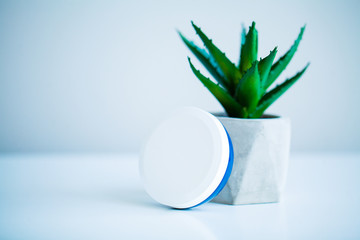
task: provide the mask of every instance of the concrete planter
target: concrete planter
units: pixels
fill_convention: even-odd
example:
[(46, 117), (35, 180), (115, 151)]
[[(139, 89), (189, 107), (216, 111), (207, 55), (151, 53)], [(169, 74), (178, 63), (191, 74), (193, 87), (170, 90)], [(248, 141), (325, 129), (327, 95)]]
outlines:
[(248, 204), (278, 202), (280, 198), (285, 186), (288, 164), (290, 145), (290, 119), (269, 115), (261, 119), (244, 119), (224, 117), (215, 114), (227, 130), (232, 140), (234, 149), (234, 163), (231, 175), (227, 183), (223, 189), (212, 201), (214, 202), (228, 204)]

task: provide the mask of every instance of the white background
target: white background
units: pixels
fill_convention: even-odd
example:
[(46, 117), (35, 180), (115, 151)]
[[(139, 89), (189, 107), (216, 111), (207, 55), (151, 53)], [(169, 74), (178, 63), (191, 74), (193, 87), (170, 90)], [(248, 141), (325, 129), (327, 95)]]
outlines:
[(145, 137), (162, 117), (172, 109), (186, 105), (197, 106), (210, 111), (220, 111), (221, 107), (193, 75), (188, 65), (186, 57), (191, 56), (196, 66), (202, 68), (180, 40), (175, 30), (179, 29), (191, 39), (197, 39), (189, 21), (194, 20), (234, 62), (238, 62), (241, 24), (250, 25), (252, 20), (256, 21), (259, 34), (259, 56), (266, 56), (274, 46), (278, 46), (280, 56), (286, 52), (296, 38), (301, 26), (308, 24), (305, 33), (296, 55), (279, 81), (293, 75), (310, 61), (311, 65), (300, 81), (296, 84), (270, 108), (269, 112), (291, 117), (293, 125), (292, 150), (297, 151), (360, 151), (359, 117), (360, 87), (359, 49), (360, 35), (359, 1), (162, 1), (138, 1), (0, 1), (0, 152), (69, 151), (90, 151), (111, 152), (138, 151)]
[(181, 211), (168, 208), (157, 203), (146, 194), (140, 180), (137, 163), (138, 157), (134, 154), (43, 154), (0, 154), (0, 239), (51, 240), (77, 239), (96, 240), (102, 239), (111, 240), (127, 239), (166, 240), (193, 240), (263, 240), (344, 239), (349, 240), (360, 239), (360, 196), (359, 186), (360, 153), (295, 153), (291, 155), (286, 191), (280, 203), (240, 205), (234, 206), (223, 204), (207, 203), (192, 209)]

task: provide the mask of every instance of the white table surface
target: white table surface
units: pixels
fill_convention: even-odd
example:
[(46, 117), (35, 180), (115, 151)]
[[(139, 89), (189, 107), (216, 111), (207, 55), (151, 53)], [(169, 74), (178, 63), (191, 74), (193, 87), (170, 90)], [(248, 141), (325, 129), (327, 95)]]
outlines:
[(288, 178), (287, 190), (281, 203), (232, 206), (213, 203), (208, 203), (192, 210), (173, 210), (155, 203), (144, 191), (139, 178), (137, 166), (138, 155), (64, 155), (46, 154), (38, 155), (0, 154), (0, 240), (25, 239), (145, 239), (354, 239), (360, 239), (360, 153), (334, 154), (319, 154), (292, 154)]

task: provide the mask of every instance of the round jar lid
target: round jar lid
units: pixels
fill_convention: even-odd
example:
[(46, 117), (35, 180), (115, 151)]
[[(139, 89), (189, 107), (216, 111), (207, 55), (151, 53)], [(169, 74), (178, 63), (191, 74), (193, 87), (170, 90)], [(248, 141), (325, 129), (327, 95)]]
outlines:
[(175, 112), (163, 121), (154, 131), (148, 140), (143, 150), (139, 166), (141, 175), (145, 189), (150, 196), (161, 204), (180, 209), (190, 208), (209, 201), (219, 193), (226, 183), (230, 175), (233, 163), (233, 152), (231, 140), (224, 127), (218, 119), (211, 114), (198, 108), (192, 107), (185, 107)]

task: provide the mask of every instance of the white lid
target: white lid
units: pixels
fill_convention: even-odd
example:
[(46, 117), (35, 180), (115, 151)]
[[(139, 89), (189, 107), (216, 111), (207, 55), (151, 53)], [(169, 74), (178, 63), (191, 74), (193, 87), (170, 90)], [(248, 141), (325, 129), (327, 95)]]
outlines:
[(152, 134), (149, 139), (143, 150), (140, 162), (140, 173), (147, 193), (155, 200), (162, 204), (176, 208), (187, 208), (195, 206), (202, 203), (212, 195), (222, 181), (227, 170), (230, 152), (229, 140), (225, 129), (218, 119), (209, 113), (198, 108), (190, 107), (185, 107), (175, 112), (159, 125)]

